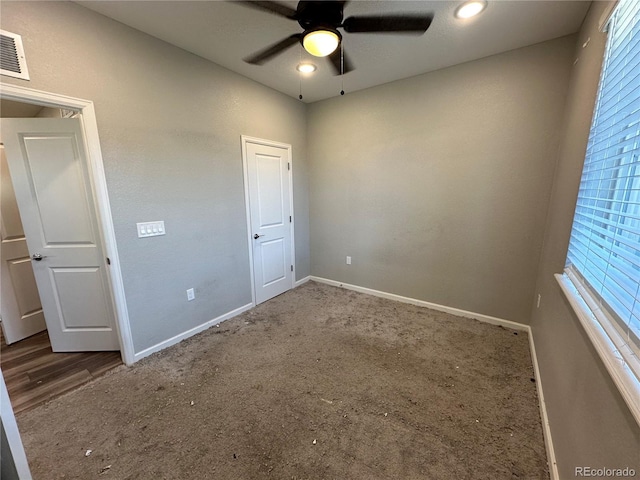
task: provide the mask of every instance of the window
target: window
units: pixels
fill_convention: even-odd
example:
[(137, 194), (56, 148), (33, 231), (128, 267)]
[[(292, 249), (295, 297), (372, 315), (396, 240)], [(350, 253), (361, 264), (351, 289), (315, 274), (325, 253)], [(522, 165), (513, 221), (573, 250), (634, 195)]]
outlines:
[(591, 339), (639, 424), (640, 422), (640, 263), (640, 3), (636, 0), (620, 0), (608, 24), (608, 40), (573, 223), (565, 272), (558, 279)]

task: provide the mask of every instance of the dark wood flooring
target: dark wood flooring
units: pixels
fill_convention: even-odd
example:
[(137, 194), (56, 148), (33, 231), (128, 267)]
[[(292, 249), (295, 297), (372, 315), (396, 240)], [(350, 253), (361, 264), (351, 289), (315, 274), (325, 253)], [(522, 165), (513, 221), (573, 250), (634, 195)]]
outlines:
[(48, 333), (45, 331), (11, 345), (6, 345), (4, 338), (0, 332), (0, 364), (14, 412), (18, 413), (38, 406), (64, 393), (74, 389), (115, 367), (122, 364), (120, 352), (54, 353), (51, 348)]

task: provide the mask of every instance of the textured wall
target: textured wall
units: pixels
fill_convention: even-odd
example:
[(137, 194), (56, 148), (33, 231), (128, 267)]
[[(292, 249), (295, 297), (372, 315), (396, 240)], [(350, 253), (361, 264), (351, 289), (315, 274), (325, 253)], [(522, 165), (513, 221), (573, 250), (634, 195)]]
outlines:
[(538, 274), (536, 291), (542, 294), (540, 309), (533, 307), (531, 323), (541, 371), (541, 376), (561, 478), (573, 478), (575, 466), (635, 468), (640, 473), (640, 430), (563, 295), (553, 275), (563, 270), (597, 89), (607, 35), (598, 31), (598, 23), (607, 2), (594, 2), (580, 32), (575, 48), (576, 63), (572, 72), (553, 190), (549, 206), (544, 243)]
[[(31, 78), (30, 82), (2, 77), (2, 81), (94, 101), (136, 353), (251, 301), (240, 138), (242, 134), (288, 143), (293, 145), (297, 278), (309, 275), (307, 166), (306, 161), (306, 107), (301, 103), (175, 47), (72, 3), (26, 2), (2, 2), (2, 28), (23, 36)], [(165, 220), (166, 236), (138, 240), (135, 222)], [(194, 286), (196, 301), (187, 302), (185, 290)]]
[[(574, 37), (566, 37), (313, 104), (309, 107), (308, 132), (310, 174), (311, 270), (314, 275), (516, 321), (528, 322), (543, 228), (570, 69)], [(345, 265), (345, 255), (352, 255), (353, 265)]]

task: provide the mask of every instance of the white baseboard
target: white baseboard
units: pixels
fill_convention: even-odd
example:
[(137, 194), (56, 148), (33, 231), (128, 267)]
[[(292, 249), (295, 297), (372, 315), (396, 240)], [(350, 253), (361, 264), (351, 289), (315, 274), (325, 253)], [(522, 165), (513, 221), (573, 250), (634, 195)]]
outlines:
[(482, 314), (451, 307), (441, 305), (425, 301), (367, 288), (314, 276), (310, 276), (309, 279), (317, 282), (339, 287), (383, 298), (424, 307), (462, 317), (475, 319), (483, 322), (502, 326), (516, 330), (523, 331), (528, 331), (528, 325)]
[(168, 339), (134, 354), (134, 361), (137, 361), (159, 351), (176, 344), (185, 339), (190, 337), (224, 321), (232, 318), (254, 307), (254, 303), (249, 303), (224, 314), (193, 328)]
[(532, 330), (528, 325), (527, 327), (532, 361), (536, 383), (541, 419), (549, 469), (550, 476), (550, 480), (560, 480), (557, 464), (551, 433), (549, 421), (544, 398), (542, 383), (540, 376), (539, 368)]
[[(152, 354), (178, 343), (183, 340), (203, 331), (213, 326), (238, 315), (254, 307), (254, 303), (250, 303), (206, 322), (200, 325), (159, 343), (134, 354), (134, 358), (133, 363)], [(312, 277), (308, 276), (295, 282), (293, 288), (296, 288), (309, 281)]]

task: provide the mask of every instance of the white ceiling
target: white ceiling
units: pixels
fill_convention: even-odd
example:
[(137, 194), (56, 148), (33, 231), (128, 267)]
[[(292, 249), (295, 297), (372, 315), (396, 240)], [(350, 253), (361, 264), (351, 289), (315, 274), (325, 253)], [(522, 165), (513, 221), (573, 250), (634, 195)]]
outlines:
[[(248, 65), (241, 59), (302, 29), (297, 22), (268, 13), (248, 8), (237, 3), (218, 1), (79, 1), (83, 6), (212, 61), (231, 70), (293, 97), (298, 98), (300, 87), (300, 75), (295, 69), (301, 58), (310, 60), (319, 67), (315, 73), (302, 77), (302, 92), (306, 103), (339, 95), (343, 83), (347, 93), (405, 78), (548, 40), (576, 32), (584, 20), (590, 1), (490, 0), (485, 11), (476, 18), (465, 20), (454, 19), (454, 11), (463, 1), (352, 0), (344, 8), (345, 17), (383, 13), (432, 12), (436, 16), (429, 30), (422, 36), (378, 34), (343, 34), (344, 47), (356, 69), (341, 77), (333, 75), (328, 60), (311, 57), (299, 44), (262, 66)], [(295, 9), (297, 1), (281, 2)]]

